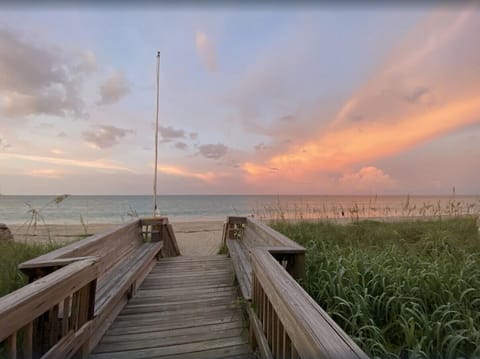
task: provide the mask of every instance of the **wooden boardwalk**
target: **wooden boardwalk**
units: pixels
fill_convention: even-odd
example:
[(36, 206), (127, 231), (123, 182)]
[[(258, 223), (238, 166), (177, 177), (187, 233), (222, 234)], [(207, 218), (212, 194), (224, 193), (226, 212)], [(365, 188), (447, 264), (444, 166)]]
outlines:
[(182, 256), (172, 226), (164, 216), (138, 219), (24, 262), (19, 267), (29, 278), (29, 284), (0, 299), (0, 356), (11, 359), (94, 358), (164, 358), (191, 359), (210, 358), (313, 359), (324, 358), (367, 359), (366, 355), (358, 346), (298, 283), (305, 275), (305, 248), (252, 217), (228, 217), (223, 227), (222, 244), (230, 256)]
[(242, 301), (238, 298), (231, 258), (218, 255), (206, 257), (173, 257), (160, 259), (138, 290), (135, 297), (131, 299), (115, 320), (92, 353), (91, 358), (195, 358), (254, 358), (248, 344), (248, 327), (242, 311)]

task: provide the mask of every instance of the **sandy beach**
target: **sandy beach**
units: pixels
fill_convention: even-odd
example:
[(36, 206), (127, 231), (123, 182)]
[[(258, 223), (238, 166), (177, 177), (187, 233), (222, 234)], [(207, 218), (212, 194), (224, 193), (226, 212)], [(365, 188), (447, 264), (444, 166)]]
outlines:
[[(182, 255), (190, 255), (194, 256), (211, 255), (217, 253), (220, 245), (223, 225), (223, 221), (193, 221), (191, 222), (172, 222), (177, 241)], [(35, 230), (22, 225), (10, 225), (9, 227), (13, 234), (15, 241), (40, 242), (44, 242), (53, 241), (57, 243), (68, 243), (86, 235), (84, 227), (80, 225), (38, 225)], [(119, 225), (117, 224), (89, 224), (87, 228), (88, 235), (100, 233)]]

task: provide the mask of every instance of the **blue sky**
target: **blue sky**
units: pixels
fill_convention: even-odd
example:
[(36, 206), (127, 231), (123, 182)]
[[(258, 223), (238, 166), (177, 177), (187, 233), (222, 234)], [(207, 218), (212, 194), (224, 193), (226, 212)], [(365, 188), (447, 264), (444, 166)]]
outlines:
[(160, 99), (160, 120), (161, 130), (159, 187), (162, 193), (295, 193), (366, 194), (448, 193), (454, 184), (463, 193), (478, 194), (479, 114), (475, 99), (480, 49), (471, 35), (478, 29), (479, 7), (468, 4), (453, 8), (431, 4), (420, 6), (355, 8), (324, 6), (274, 8), (270, 5), (216, 8), (131, 6), (115, 9), (109, 7), (5, 9), (0, 14), (0, 70), (9, 75), (0, 80), (0, 193), (134, 194), (151, 192), (155, 103), (155, 51), (161, 50)]

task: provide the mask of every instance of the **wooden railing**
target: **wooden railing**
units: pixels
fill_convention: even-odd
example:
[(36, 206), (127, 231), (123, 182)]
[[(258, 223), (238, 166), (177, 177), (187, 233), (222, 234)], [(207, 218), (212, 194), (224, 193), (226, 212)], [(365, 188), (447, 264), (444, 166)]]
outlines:
[(23, 263), (19, 267), (28, 276), (30, 284), (0, 299), (0, 358), (2, 349), (2, 340), (8, 358), (68, 358), (77, 353), (84, 358), (96, 345), (121, 310), (133, 295), (156, 263), (158, 257), (167, 257), (180, 255), (175, 236), (167, 218), (148, 218), (133, 221), (106, 232), (81, 240)]
[(157, 217), (153, 217), (149, 218), (143, 218), (139, 221), (142, 228), (142, 233), (145, 240), (158, 241), (165, 239), (164, 243), (164, 247), (162, 251), (163, 256), (168, 257), (179, 256), (180, 252), (173, 229), (172, 225), (169, 223), (167, 218), (160, 219)]
[(274, 358), (301, 358), (305, 359), (328, 358), (368, 358), (353, 341), (285, 270), (282, 266), (269, 252), (262, 249), (255, 249), (252, 258), (253, 277), (252, 294), (252, 307), (261, 326), (267, 342)]
[[(276, 358), (288, 359), (355, 358), (369, 358), (355, 343), (309, 295), (297, 281), (305, 279), (305, 248), (264, 224), (253, 219), (235, 217), (231, 224), (227, 218), (224, 233), (225, 241), (236, 239), (242, 245), (230, 246), (233, 251), (238, 252), (240, 247), (246, 252), (244, 256), (232, 252), (231, 255), (239, 282), (242, 282), (246, 272), (251, 273), (250, 295), (244, 296), (249, 302), (247, 308), (250, 324), (250, 342), (253, 349), (257, 350), (261, 358), (267, 359)], [(235, 263), (243, 258), (248, 258), (248, 263)]]
[[(0, 341), (7, 340), (6, 350), (8, 358), (16, 358), (20, 351), (23, 358), (36, 358), (45, 353), (43, 358), (64, 358), (81, 349), (92, 328), (93, 321), (95, 290), (98, 273), (98, 259), (85, 259), (70, 264), (48, 275), (43, 278), (1, 298), (0, 303)], [(24, 337), (19, 349), (17, 341), (19, 337)]]

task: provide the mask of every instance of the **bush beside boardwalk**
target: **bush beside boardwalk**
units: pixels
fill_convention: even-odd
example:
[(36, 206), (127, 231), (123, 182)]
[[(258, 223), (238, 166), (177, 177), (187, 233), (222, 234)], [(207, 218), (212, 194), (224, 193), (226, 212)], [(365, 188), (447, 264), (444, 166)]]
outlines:
[(357, 343), (372, 357), (387, 358), (465, 358), (480, 357), (480, 236), (476, 222), (477, 217), (467, 217), (426, 221), (408, 221), (392, 223), (372, 221), (361, 221), (343, 225), (325, 222), (305, 222), (291, 223), (283, 221), (272, 222), (272, 227), (298, 242), (307, 248), (307, 276), (303, 285), (310, 294)]

